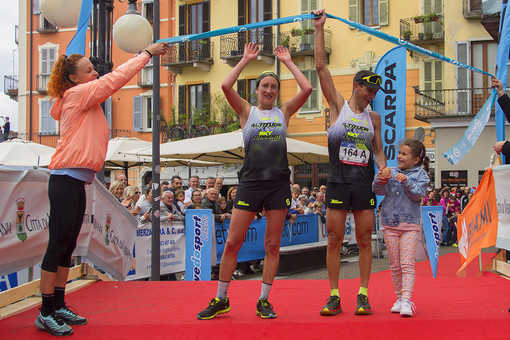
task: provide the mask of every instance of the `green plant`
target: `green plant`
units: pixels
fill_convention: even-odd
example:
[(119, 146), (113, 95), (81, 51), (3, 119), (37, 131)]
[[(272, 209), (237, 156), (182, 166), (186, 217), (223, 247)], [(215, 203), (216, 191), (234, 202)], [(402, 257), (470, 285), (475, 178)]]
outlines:
[(413, 19), (415, 23), (417, 23), (437, 21), (439, 20), (439, 15), (435, 13), (428, 13), (430, 14), (418, 15), (413, 18)]
[(410, 40), (410, 38), (412, 34), (413, 33), (409, 30), (406, 30), (402, 32), (402, 37), (403, 35), (404, 40)]
[(208, 42), (208, 40), (206, 39), (200, 39), (199, 42), (201, 45), (206, 45)]
[(281, 39), (280, 44), (282, 46), (289, 47), (290, 45), (290, 37), (291, 36), (287, 35)]
[(303, 34), (312, 34), (316, 31), (315, 30), (314, 28), (305, 28), (307, 29), (303, 29)]
[(293, 36), (301, 36), (303, 34), (303, 30), (297, 27), (293, 27), (290, 32), (291, 32), (292, 37)]

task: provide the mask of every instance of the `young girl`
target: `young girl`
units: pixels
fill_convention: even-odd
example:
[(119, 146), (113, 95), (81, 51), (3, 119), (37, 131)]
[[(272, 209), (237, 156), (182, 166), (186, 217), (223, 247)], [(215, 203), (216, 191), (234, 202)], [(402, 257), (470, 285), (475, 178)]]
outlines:
[[(415, 278), (415, 258), (416, 248), (420, 232), (420, 223), (421, 217), (420, 202), (426, 191), (430, 179), (427, 174), (429, 161), (425, 154), (425, 146), (417, 140), (409, 139), (402, 144), (397, 158), (398, 166), (392, 167), (390, 177), (382, 174), (386, 172), (381, 168), (372, 184), (373, 192), (379, 195), (385, 195), (382, 205), (382, 218), (384, 239), (388, 252), (391, 272), (396, 294), (398, 299), (391, 309), (391, 313), (399, 313), (403, 316), (413, 316), (415, 312), (415, 307), (411, 300)], [(425, 169), (421, 168), (422, 164)]]

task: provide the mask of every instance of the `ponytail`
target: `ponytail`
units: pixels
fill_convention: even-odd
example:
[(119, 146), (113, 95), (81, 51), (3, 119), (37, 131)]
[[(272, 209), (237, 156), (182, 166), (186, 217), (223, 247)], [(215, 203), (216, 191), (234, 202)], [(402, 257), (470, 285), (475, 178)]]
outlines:
[(70, 76), (76, 73), (76, 64), (83, 56), (79, 54), (73, 54), (69, 56), (64, 55), (60, 55), (54, 65), (48, 84), (47, 92), (52, 98), (58, 97), (62, 97), (65, 91), (73, 86), (78, 85), (70, 80)]

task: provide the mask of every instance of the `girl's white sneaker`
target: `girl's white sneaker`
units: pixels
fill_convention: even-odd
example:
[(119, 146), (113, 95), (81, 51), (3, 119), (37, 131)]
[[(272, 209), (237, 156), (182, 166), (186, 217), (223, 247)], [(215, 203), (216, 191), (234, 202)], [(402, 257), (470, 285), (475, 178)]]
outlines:
[(402, 300), (400, 308), (400, 315), (402, 316), (413, 317), (416, 312), (416, 308), (414, 304), (409, 300), (406, 299)]
[(402, 300), (399, 298), (394, 304), (391, 309), (391, 313), (400, 313), (401, 308)]

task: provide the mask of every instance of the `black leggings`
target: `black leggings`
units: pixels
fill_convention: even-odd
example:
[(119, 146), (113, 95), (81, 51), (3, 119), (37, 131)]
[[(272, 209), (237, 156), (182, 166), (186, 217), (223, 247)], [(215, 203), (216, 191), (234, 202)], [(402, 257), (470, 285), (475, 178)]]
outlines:
[(48, 193), (50, 204), (49, 231), (49, 240), (47, 249), (42, 264), (41, 268), (46, 271), (56, 273), (59, 267), (70, 267), (72, 254), (76, 246), (76, 242), (80, 232), (85, 212), (86, 204), (85, 182), (73, 178), (66, 175), (51, 175), (49, 181)]

